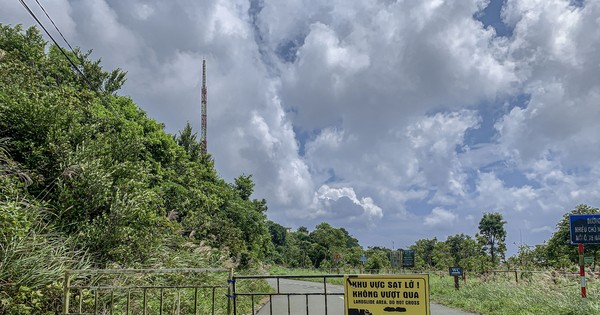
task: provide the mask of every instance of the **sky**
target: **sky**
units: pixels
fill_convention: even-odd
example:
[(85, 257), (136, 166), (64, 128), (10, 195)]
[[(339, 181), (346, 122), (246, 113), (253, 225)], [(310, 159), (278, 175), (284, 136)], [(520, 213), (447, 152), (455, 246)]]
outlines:
[[(167, 132), (175, 134), (189, 121), (199, 134), (201, 117), (200, 96), (202, 59), (207, 60), (208, 110), (208, 147), (220, 175), (229, 182), (241, 174), (252, 174), (256, 184), (254, 198), (268, 199), (268, 218), (293, 229), (306, 225), (311, 231), (320, 221), (345, 228), (365, 246), (405, 248), (417, 240), (463, 233), (474, 236), (483, 213), (500, 212), (506, 221), (508, 254), (515, 253), (519, 244), (538, 245), (549, 239), (562, 215), (581, 204), (600, 207), (600, 31), (600, 1), (532, 0), (285, 0), (85, 0), (39, 0), (71, 45), (93, 50), (92, 58), (101, 59), (106, 71), (119, 67), (127, 71), (128, 80), (119, 94), (129, 96), (152, 118), (163, 123)], [(17, 0), (0, 0), (0, 23), (31, 25), (35, 23)], [(56, 38), (60, 38), (34, 0), (25, 0)]]

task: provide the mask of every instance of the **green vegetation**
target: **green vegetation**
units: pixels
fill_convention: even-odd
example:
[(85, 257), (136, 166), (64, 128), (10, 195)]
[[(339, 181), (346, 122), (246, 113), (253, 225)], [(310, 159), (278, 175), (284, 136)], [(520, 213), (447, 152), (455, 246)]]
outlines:
[(468, 278), (466, 285), (461, 282), (459, 291), (454, 288), (453, 277), (445, 275), (439, 276), (434, 275), (430, 277), (431, 293), (432, 300), (449, 306), (487, 315), (522, 314), (560, 314), (564, 315), (587, 314), (600, 314), (600, 283), (595, 279), (591, 279), (588, 283), (589, 289), (587, 307), (583, 310), (581, 299), (578, 275), (558, 276), (552, 277), (549, 272), (541, 274), (524, 274), (517, 285), (512, 274), (499, 274), (494, 277), (474, 278)]
[(503, 225), (507, 223), (503, 219), (502, 215), (498, 213), (485, 213), (479, 224), (480, 233), (476, 237), (483, 246), (483, 251), (489, 251), (491, 259), (491, 264), (496, 265), (499, 260), (499, 256), (504, 258), (506, 250), (505, 240), (506, 236), (506, 231)]
[(227, 267), (251, 268), (258, 265), (274, 252), (266, 220), (266, 200), (251, 200), (254, 185), (250, 176), (241, 175), (230, 185), (217, 175), (211, 156), (200, 156), (195, 135), (188, 124), (176, 137), (165, 133), (162, 125), (151, 119), (128, 98), (116, 94), (126, 79), (122, 70), (104, 71), (99, 61), (89, 60), (90, 52), (69, 52), (71, 59), (81, 62), (80, 69), (87, 77), (89, 84), (76, 73), (55, 46), (48, 46), (36, 29), (0, 25), (0, 298), (3, 314), (39, 314), (56, 311), (60, 305), (60, 281), (65, 270), (92, 268)]
[[(62, 306), (62, 278), (66, 269), (117, 268), (235, 267), (238, 272), (256, 272), (264, 263), (290, 268), (320, 268), (324, 270), (367, 270), (374, 273), (390, 270), (392, 250), (384, 247), (362, 248), (357, 239), (344, 230), (322, 222), (312, 231), (305, 227), (292, 231), (266, 218), (267, 200), (251, 199), (254, 189), (253, 176), (242, 174), (229, 184), (216, 173), (211, 155), (201, 155), (199, 142), (189, 123), (176, 135), (165, 134), (162, 124), (151, 119), (129, 98), (117, 94), (126, 79), (126, 73), (119, 69), (104, 71), (99, 60), (90, 60), (91, 52), (67, 52), (88, 79), (84, 81), (67, 61), (56, 46), (48, 45), (35, 28), (0, 26), (0, 314), (55, 314)], [(452, 235), (445, 240), (421, 239), (408, 248), (415, 250), (415, 270), (446, 271), (448, 267), (461, 266), (470, 274), (481, 275), (492, 269), (575, 269), (578, 257), (574, 247), (568, 244), (568, 212), (557, 225), (557, 230), (547, 243), (535, 246), (521, 245), (518, 254), (505, 260), (505, 222), (499, 213), (484, 213), (476, 236)], [(543, 313), (547, 310), (558, 310), (560, 314), (570, 314), (566, 306), (577, 305), (576, 285), (569, 282), (554, 283), (530, 281), (518, 286), (510, 283), (471, 281), (459, 291), (445, 290), (450, 277), (433, 280), (433, 298), (441, 302), (461, 306), (488, 314), (507, 308), (511, 314)], [(580, 204), (569, 213), (600, 213), (599, 209)], [(597, 261), (599, 245), (586, 246), (586, 252)], [(594, 292), (598, 285), (592, 282), (591, 301), (598, 297)], [(263, 282), (247, 284), (266, 290)], [(589, 311), (598, 311), (598, 305), (592, 302)], [(369, 258), (363, 266), (360, 261), (362, 254)]]

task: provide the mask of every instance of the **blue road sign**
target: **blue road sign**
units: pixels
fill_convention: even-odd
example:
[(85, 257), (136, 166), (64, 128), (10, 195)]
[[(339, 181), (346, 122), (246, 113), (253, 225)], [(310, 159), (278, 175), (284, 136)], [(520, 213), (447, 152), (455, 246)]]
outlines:
[(600, 214), (596, 214), (594, 215), (591, 214), (587, 215), (570, 215), (570, 240), (572, 244), (600, 244)]
[(449, 271), (450, 276), (461, 276), (463, 275), (463, 271), (462, 267), (451, 267), (450, 266)]
[(363, 264), (367, 262), (367, 258), (365, 254), (362, 254), (362, 255), (359, 259), (360, 262), (363, 263)]

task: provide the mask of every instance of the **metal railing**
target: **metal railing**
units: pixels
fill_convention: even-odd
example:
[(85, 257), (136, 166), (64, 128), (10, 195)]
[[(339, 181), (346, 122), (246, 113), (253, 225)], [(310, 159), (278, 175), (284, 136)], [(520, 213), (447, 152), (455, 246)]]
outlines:
[[(328, 314), (328, 305), (327, 300), (329, 296), (343, 296), (344, 292), (334, 292), (328, 291), (328, 279), (337, 278), (343, 278), (345, 275), (337, 274), (332, 275), (259, 275), (237, 276), (233, 276), (230, 282), (233, 294), (229, 296), (233, 301), (233, 314), (237, 315), (238, 309), (238, 298), (243, 296), (250, 297), (252, 306), (257, 304), (256, 297), (268, 297), (269, 309), (269, 314), (273, 315), (273, 296), (283, 296), (287, 297), (287, 314), (291, 315), (290, 301), (290, 297), (304, 296), (305, 298), (306, 314), (309, 315), (309, 296), (324, 296), (324, 311), (326, 315)], [(322, 279), (322, 281), (318, 281), (318, 283), (322, 283), (322, 292), (282, 292), (280, 282), (281, 279), (308, 280), (313, 281), (316, 279)], [(274, 279), (276, 282), (274, 286), (275, 292), (239, 292), (236, 288), (236, 282), (244, 280), (255, 280), (258, 279), (262, 279), (266, 280), (270, 279)], [(252, 308), (252, 315), (256, 315), (256, 309)]]
[[(103, 270), (68, 270), (65, 274), (63, 285), (63, 315), (130, 314), (171, 314), (175, 315), (186, 314), (215, 314), (216, 297), (217, 291), (222, 291), (224, 297), (228, 286), (224, 285), (226, 280), (231, 274), (229, 270), (217, 268), (200, 269), (190, 268), (182, 269), (125, 269)], [(227, 309), (230, 309), (229, 301), (222, 301), (227, 304)]]

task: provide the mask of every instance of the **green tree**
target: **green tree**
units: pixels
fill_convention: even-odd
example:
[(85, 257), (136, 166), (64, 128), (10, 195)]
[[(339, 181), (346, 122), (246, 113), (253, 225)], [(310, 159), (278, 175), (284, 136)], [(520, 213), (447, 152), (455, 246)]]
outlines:
[(369, 247), (365, 253), (366, 258), (367, 256), (367, 261), (364, 266), (365, 270), (376, 273), (378, 273), (380, 269), (391, 268), (391, 263), (389, 259), (389, 250), (384, 248), (376, 247)]
[(506, 235), (506, 231), (504, 227), (506, 223), (501, 214), (496, 212), (494, 213), (485, 213), (479, 223), (479, 229), (480, 233), (476, 236), (481, 245), (484, 252), (490, 252), (491, 262), (495, 266), (497, 263), (496, 258), (504, 256), (506, 249), (505, 241)]
[(468, 265), (470, 260), (478, 255), (477, 243), (469, 236), (464, 234), (448, 236), (446, 243), (448, 244), (449, 252), (455, 266), (459, 266), (463, 265), (465, 267)]
[(249, 200), (254, 190), (255, 185), (252, 180), (252, 175), (240, 175), (240, 176), (234, 179), (235, 184), (233, 187), (234, 189), (243, 200)]
[(183, 148), (190, 158), (190, 159), (194, 161), (198, 161), (200, 157), (201, 146), (200, 142), (196, 140), (197, 136), (197, 133), (193, 132), (191, 125), (188, 120), (184, 129), (179, 132), (179, 135), (174, 137), (175, 141)]
[(434, 250), (438, 241), (436, 237), (432, 239), (421, 239), (416, 241), (415, 244), (410, 246), (409, 248), (415, 251), (415, 266), (421, 268), (433, 268), (436, 266), (436, 262), (434, 258), (435, 254)]
[[(564, 268), (578, 261), (578, 251), (576, 246), (570, 243), (570, 221), (569, 216), (573, 214), (600, 214), (600, 209), (583, 204), (578, 205), (572, 210), (564, 214), (562, 218), (556, 225), (556, 230), (548, 241), (546, 248), (548, 263), (557, 268)], [(600, 245), (585, 245), (585, 249), (586, 255), (593, 256), (597, 258)]]

